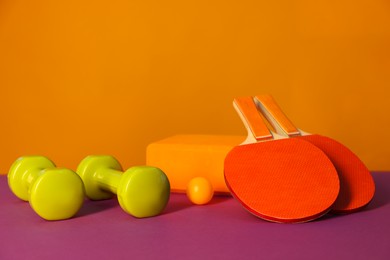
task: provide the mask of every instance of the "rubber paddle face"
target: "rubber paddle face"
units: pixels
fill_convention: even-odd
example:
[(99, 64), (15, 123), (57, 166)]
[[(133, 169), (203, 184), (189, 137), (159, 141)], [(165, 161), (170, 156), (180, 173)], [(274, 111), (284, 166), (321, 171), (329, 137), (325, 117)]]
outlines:
[(328, 212), (339, 194), (339, 179), (335, 168), (326, 155), (319, 149), (308, 142), (298, 139), (282, 139), (278, 140), (238, 146), (230, 151), (225, 159), (224, 172), (226, 183), (234, 197), (250, 212), (256, 216), (272, 222), (290, 223), (305, 222), (318, 218)]
[(360, 210), (372, 200), (375, 192), (375, 184), (369, 171), (362, 161), (350, 150), (342, 144), (330, 138), (319, 135), (313, 135), (303, 132), (297, 128), (293, 124), (282, 111), (273, 98), (268, 95), (260, 95), (255, 98), (259, 108), (273, 126), (277, 129), (280, 129), (278, 133), (310, 142), (324, 152), (332, 162), (337, 170), (340, 181), (340, 193), (335, 203), (332, 207), (332, 212), (337, 213), (351, 213)]
[(330, 138), (319, 135), (306, 135), (297, 137), (309, 142), (316, 146), (320, 149), (327, 155), (334, 165), (339, 175), (340, 183), (340, 192), (338, 197), (332, 208), (332, 212), (337, 213), (349, 213), (357, 211), (367, 205), (373, 198), (375, 191), (375, 184), (369, 171), (363, 163), (355, 154), (342, 144)]

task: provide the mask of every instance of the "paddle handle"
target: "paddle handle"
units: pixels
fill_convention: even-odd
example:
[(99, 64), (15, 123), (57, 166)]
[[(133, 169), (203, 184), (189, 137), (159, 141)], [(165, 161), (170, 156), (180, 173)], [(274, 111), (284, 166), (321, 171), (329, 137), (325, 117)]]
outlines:
[(254, 99), (256, 104), (258, 108), (263, 114), (274, 128), (278, 134), (293, 137), (291, 136), (295, 136), (302, 135), (301, 131), (297, 128), (293, 124), (278, 105), (271, 95), (257, 95)]
[(251, 143), (255, 143), (261, 141), (273, 139), (273, 135), (269, 130), (257, 108), (252, 97), (240, 97), (234, 99), (233, 104), (236, 111), (240, 117), (246, 128), (248, 133), (248, 138), (241, 144)]

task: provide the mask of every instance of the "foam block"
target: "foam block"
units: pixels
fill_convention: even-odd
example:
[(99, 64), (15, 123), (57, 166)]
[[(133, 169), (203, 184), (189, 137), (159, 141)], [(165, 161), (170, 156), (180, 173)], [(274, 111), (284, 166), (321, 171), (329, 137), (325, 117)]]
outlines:
[(203, 177), (208, 179), (211, 183), (216, 194), (230, 194), (225, 182), (223, 169), (224, 167), (224, 160), (228, 152), (234, 147), (245, 141), (245, 136), (229, 136), (207, 135), (177, 135), (149, 144), (147, 148), (146, 159), (146, 165), (158, 167), (163, 170), (168, 177), (171, 185), (171, 192), (177, 192), (184, 193), (190, 180), (196, 177)]

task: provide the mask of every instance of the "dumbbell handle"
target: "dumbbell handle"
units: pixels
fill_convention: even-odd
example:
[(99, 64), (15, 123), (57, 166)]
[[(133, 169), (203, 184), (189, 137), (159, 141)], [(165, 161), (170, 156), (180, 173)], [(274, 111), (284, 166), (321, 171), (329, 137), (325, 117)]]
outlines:
[(120, 181), (122, 177), (123, 172), (121, 171), (116, 170), (112, 169), (101, 168), (101, 169), (96, 170), (94, 178), (95, 178), (95, 180), (99, 185), (101, 187), (105, 190), (109, 191), (115, 194), (117, 194), (117, 189), (119, 186)]
[(21, 180), (28, 186), (26, 187), (30, 187), (35, 181), (38, 178), (44, 173), (45, 169), (39, 168), (35, 168), (27, 170), (25, 174), (24, 173), (24, 178)]

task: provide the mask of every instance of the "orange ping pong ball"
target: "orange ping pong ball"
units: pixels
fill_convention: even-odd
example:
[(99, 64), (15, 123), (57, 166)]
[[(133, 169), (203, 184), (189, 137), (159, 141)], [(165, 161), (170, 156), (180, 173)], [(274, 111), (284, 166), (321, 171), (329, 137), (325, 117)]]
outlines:
[(201, 177), (192, 178), (188, 185), (187, 188), (186, 192), (187, 196), (192, 203), (199, 205), (203, 205), (208, 203), (212, 199), (214, 192), (212, 185), (206, 178)]

